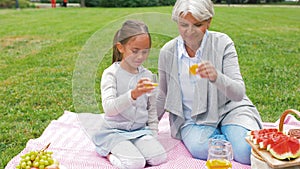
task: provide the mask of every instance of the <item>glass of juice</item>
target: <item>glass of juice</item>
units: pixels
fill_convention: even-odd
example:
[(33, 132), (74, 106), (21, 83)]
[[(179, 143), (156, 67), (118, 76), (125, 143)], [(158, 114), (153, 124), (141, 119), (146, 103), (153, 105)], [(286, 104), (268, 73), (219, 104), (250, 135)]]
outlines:
[[(151, 77), (151, 85), (148, 87), (157, 87), (158, 85), (158, 79), (157, 74), (152, 74)], [(150, 96), (156, 93), (156, 92), (155, 88), (152, 92), (148, 93), (147, 92), (147, 96)]]
[(232, 164), (231, 162), (233, 158), (233, 153), (231, 143), (225, 140), (215, 139), (210, 139), (209, 142), (208, 156), (206, 164), (206, 167), (209, 169), (230, 169), (232, 168)]

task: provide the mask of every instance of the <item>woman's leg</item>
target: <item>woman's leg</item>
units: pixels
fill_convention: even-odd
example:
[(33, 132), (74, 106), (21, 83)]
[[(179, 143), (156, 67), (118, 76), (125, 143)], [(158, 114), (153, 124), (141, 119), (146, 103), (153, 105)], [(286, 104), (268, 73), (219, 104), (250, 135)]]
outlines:
[(143, 156), (137, 148), (132, 142), (128, 141), (123, 141), (118, 144), (111, 150), (111, 154), (107, 156), (109, 157), (108, 158), (112, 165), (113, 165), (118, 168), (123, 169), (140, 169), (145, 167), (146, 162)]
[(222, 135), (221, 135), (219, 130), (213, 127), (209, 126), (201, 125), (191, 124), (186, 126), (181, 130), (181, 134), (182, 140), (184, 144), (194, 158), (205, 160), (207, 159), (208, 151), (208, 139), (211, 138), (225, 139), (226, 138)]
[(143, 155), (146, 160), (147, 164), (152, 165), (159, 165), (167, 161), (167, 156), (166, 152), (164, 148), (161, 144), (157, 139), (150, 135), (146, 135), (134, 140), (133, 143), (139, 150)]
[(224, 134), (229, 142), (231, 142), (233, 150), (234, 160), (241, 163), (246, 164), (250, 164), (251, 146), (246, 142), (245, 138), (247, 135), (248, 130), (245, 128), (241, 126), (237, 125), (225, 125), (221, 127), (221, 128), (222, 133)]

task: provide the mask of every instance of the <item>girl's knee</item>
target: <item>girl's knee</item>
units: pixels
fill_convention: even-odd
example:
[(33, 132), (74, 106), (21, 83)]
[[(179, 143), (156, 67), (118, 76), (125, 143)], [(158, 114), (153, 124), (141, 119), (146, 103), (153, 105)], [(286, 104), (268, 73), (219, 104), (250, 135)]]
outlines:
[(148, 164), (154, 166), (159, 165), (166, 162), (167, 160), (167, 154), (165, 153), (163, 153), (161, 154), (146, 160)]
[(129, 169), (139, 169), (144, 168), (146, 164), (146, 160), (143, 158), (129, 158), (131, 159), (126, 159), (122, 160), (122, 165), (123, 163), (124, 168)]
[(126, 158), (118, 157), (112, 154), (111, 153), (108, 157), (108, 158), (112, 165), (120, 169), (140, 169), (145, 167), (146, 163), (145, 159), (143, 158), (136, 158), (130, 157), (132, 158)]

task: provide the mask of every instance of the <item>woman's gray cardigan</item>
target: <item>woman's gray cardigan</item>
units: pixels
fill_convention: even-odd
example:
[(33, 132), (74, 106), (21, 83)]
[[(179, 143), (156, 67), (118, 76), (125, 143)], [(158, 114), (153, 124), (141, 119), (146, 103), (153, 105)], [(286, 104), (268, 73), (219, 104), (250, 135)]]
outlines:
[[(251, 130), (258, 129), (262, 127), (261, 119), (259, 113), (245, 93), (245, 86), (240, 71), (237, 53), (235, 49), (233, 41), (225, 34), (217, 32), (209, 31), (207, 39), (202, 52), (201, 60), (208, 60), (214, 65), (217, 70), (218, 75), (215, 82), (211, 82), (207, 79), (201, 78), (197, 79), (192, 110), (192, 119), (198, 124), (203, 124), (217, 127), (221, 122), (221, 125), (232, 124), (240, 125)], [(175, 38), (164, 45), (160, 52), (158, 65), (160, 82), (159, 91), (157, 102), (157, 111), (159, 119), (162, 117), (165, 111), (170, 112), (169, 117), (171, 132), (171, 136), (181, 140), (180, 132), (180, 128), (185, 122), (183, 113), (181, 89), (179, 84), (178, 73), (177, 38)]]

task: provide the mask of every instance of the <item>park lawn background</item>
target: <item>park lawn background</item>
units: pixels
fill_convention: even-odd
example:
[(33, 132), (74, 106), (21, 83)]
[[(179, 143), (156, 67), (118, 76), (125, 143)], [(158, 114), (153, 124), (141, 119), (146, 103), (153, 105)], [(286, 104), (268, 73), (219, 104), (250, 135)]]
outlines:
[[(172, 7), (153, 7), (149, 8), (67, 8), (43, 9), (0, 10), (0, 114), (0, 168), (4, 168), (11, 158), (24, 149), (28, 140), (39, 137), (50, 122), (61, 116), (65, 110), (76, 111), (73, 104), (72, 87), (73, 72), (79, 55), (87, 40), (96, 32), (112, 21), (132, 13), (157, 12), (171, 14)], [(220, 31), (226, 33), (234, 40), (239, 56), (240, 67), (246, 86), (247, 94), (260, 111), (263, 121), (268, 122), (275, 122), (284, 110), (291, 108), (300, 110), (300, 16), (300, 8), (294, 7), (239, 7), (215, 6), (216, 13), (211, 26), (211, 30)], [(112, 62), (109, 53), (98, 68), (95, 88), (97, 102), (101, 102), (99, 87), (101, 72)], [(157, 48), (162, 46), (170, 37), (153, 34), (153, 45)], [(102, 110), (101, 105), (98, 110)]]

